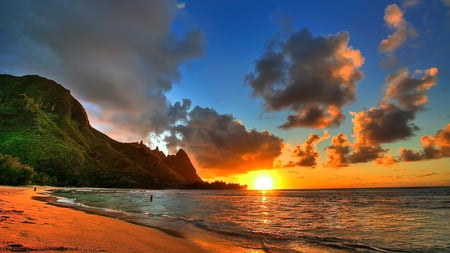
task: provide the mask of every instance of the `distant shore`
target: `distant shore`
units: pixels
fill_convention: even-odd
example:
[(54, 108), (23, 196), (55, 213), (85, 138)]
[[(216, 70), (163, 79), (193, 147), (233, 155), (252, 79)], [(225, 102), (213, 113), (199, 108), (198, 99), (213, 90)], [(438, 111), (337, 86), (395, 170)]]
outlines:
[(90, 214), (81, 211), (58, 207), (33, 199), (46, 197), (42, 193), (49, 189), (40, 187), (35, 193), (32, 187), (16, 187), (0, 186), (0, 240), (0, 252), (9, 251), (47, 251), (92, 252), (211, 252), (193, 242), (182, 238), (171, 236), (158, 230), (132, 224), (117, 219)]

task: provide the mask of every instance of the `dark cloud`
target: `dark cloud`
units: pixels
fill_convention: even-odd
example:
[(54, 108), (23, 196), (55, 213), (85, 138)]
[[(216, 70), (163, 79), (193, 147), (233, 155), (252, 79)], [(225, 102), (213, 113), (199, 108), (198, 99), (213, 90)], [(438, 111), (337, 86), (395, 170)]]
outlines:
[(438, 131), (435, 136), (422, 136), (421, 139), (422, 146), (422, 150), (416, 151), (404, 148), (400, 148), (400, 159), (403, 161), (416, 161), (432, 159), (436, 159), (444, 157), (450, 157), (450, 122), (445, 128)]
[(285, 129), (296, 127), (324, 128), (329, 127), (338, 127), (345, 118), (340, 109), (334, 106), (330, 106), (326, 109), (320, 106), (313, 106), (309, 107), (305, 107), (302, 111), (295, 115), (288, 115), (287, 122), (280, 126), (280, 128)]
[(409, 149), (403, 148), (401, 148), (400, 151), (400, 156), (402, 161), (419, 161), (424, 159), (424, 155), (422, 153), (414, 151)]
[(381, 146), (377, 145), (373, 145), (371, 146), (355, 146), (354, 149), (353, 153), (351, 153), (348, 157), (348, 161), (351, 163), (363, 163), (377, 159), (382, 157), (382, 154), (388, 150), (386, 150), (382, 149)]
[(187, 120), (188, 112), (191, 106), (191, 100), (187, 99), (183, 99), (183, 103), (177, 102), (173, 105), (169, 105), (168, 115), (169, 117), (169, 124), (171, 125), (177, 123), (177, 121), (185, 121)]
[(149, 131), (160, 132), (174, 119), (169, 116), (171, 108), (165, 94), (180, 77), (178, 69), (181, 64), (192, 58), (202, 56), (202, 33), (193, 30), (181, 37), (171, 32), (171, 26), (175, 13), (175, 2), (163, 0), (139, 1), (70, 1), (24, 1), (1, 2), (0, 7), (0, 28), (2, 35), (0, 39), (1, 59), (4, 71), (25, 74), (34, 73), (48, 76), (68, 86), (79, 99), (100, 106), (101, 117), (93, 119), (136, 137), (145, 137)]
[(296, 161), (288, 161), (290, 162), (284, 166), (286, 167), (293, 167), (297, 166), (310, 167), (315, 167), (317, 164), (317, 158), (319, 157), (319, 153), (317, 152), (316, 147), (317, 143), (329, 138), (328, 132), (326, 130), (322, 137), (314, 133), (311, 133), (306, 141), (301, 145), (296, 146), (293, 152), (292, 157)]
[(288, 121), (280, 127), (285, 129), (295, 127), (307, 127), (322, 128), (339, 125), (345, 117), (341, 111), (342, 107), (354, 101), (356, 83), (362, 78), (363, 74), (359, 69), (365, 60), (359, 51), (352, 48), (348, 45), (349, 39), (349, 33), (343, 32), (328, 36), (313, 36), (306, 28), (291, 35), (284, 41), (270, 45), (262, 57), (256, 61), (255, 71), (247, 77), (247, 82), (253, 89), (253, 96), (259, 96), (263, 98), (268, 111), (278, 111), (287, 110), (295, 112), (288, 117)]
[(412, 136), (414, 131), (419, 128), (411, 122), (415, 119), (415, 112), (411, 111), (403, 110), (395, 105), (391, 104), (383, 105), (380, 108), (372, 108), (366, 111), (361, 111), (353, 114), (354, 133), (356, 133), (357, 143), (360, 146), (368, 146), (392, 142), (399, 140), (406, 139)]
[[(428, 102), (427, 93), (432, 86), (436, 85), (438, 69), (436, 68), (432, 68), (422, 71), (419, 70), (412, 74), (405, 68), (390, 76), (386, 79), (389, 85), (386, 91), (384, 101), (396, 100), (399, 105), (406, 110), (411, 111), (416, 111), (420, 109)], [(422, 78), (417, 76), (422, 75)]]
[(375, 160), (379, 163), (385, 162), (388, 163), (387, 157), (385, 159), (384, 153), (389, 150), (382, 149), (380, 145), (364, 146), (360, 146), (350, 143), (347, 138), (346, 134), (339, 133), (337, 136), (333, 137), (332, 144), (326, 148), (328, 159), (326, 166), (337, 168), (340, 167), (345, 167), (350, 164), (359, 163), (363, 163)]
[(414, 74), (410, 74), (407, 69), (403, 69), (387, 78), (388, 87), (379, 108), (372, 108), (366, 111), (352, 113), (353, 117), (353, 131), (356, 137), (355, 146), (365, 146), (367, 147), (396, 141), (406, 139), (412, 136), (414, 131), (418, 130), (417, 126), (413, 124), (417, 111), (422, 109), (427, 100), (426, 92), (437, 83), (437, 74), (438, 70), (434, 67), (424, 71), (418, 71)]
[(175, 149), (178, 147), (182, 147), (189, 151), (193, 156), (199, 166), (203, 169), (214, 171), (215, 175), (226, 175), (262, 169), (271, 169), (276, 158), (280, 155), (283, 144), (283, 140), (273, 135), (266, 131), (261, 132), (254, 130), (248, 130), (239, 122), (234, 119), (232, 115), (220, 114), (213, 109), (196, 106), (193, 110), (189, 112), (187, 120), (182, 124), (178, 124), (173, 126), (171, 135), (165, 139), (171, 149)]

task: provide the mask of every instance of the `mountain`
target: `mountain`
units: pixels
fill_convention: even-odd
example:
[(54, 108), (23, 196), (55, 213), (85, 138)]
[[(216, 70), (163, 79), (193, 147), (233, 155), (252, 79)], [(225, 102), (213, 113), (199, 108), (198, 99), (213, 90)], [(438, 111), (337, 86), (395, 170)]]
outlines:
[(180, 187), (184, 185), (202, 181), (184, 150), (180, 150), (176, 155), (165, 156), (159, 149), (151, 150), (142, 143), (124, 143), (116, 141), (92, 127), (89, 122), (86, 112), (80, 103), (71, 95), (70, 91), (53, 81), (36, 75), (17, 77), (9, 75), (0, 75), (0, 154), (7, 154), (19, 158), (21, 163), (33, 166), (35, 173), (34, 183), (64, 186), (127, 187), (153, 188)]
[(164, 162), (176, 172), (180, 174), (181, 174), (188, 184), (191, 184), (196, 182), (200, 182), (199, 177), (196, 173), (196, 171), (189, 158), (186, 152), (182, 149), (181, 149), (175, 154), (177, 155), (168, 155), (164, 160)]

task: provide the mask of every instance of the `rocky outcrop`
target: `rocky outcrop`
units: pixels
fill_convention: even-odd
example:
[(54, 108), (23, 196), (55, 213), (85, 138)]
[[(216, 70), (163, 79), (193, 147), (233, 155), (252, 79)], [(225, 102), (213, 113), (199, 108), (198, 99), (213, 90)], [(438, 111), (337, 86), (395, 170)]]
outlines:
[(190, 184), (202, 181), (200, 177), (197, 175), (196, 170), (192, 164), (186, 152), (182, 149), (181, 149), (175, 154), (177, 155), (169, 155), (164, 159), (165, 163), (179, 174), (185, 179), (188, 184)]

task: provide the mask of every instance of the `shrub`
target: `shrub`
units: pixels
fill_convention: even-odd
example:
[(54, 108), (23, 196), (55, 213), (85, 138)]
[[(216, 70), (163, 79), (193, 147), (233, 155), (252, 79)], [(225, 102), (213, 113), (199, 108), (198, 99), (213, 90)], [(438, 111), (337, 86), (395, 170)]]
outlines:
[(13, 186), (21, 185), (25, 185), (30, 183), (33, 177), (34, 173), (33, 168), (27, 165), (21, 164), (18, 158), (8, 155), (4, 155), (0, 154), (0, 185), (15, 185)]

